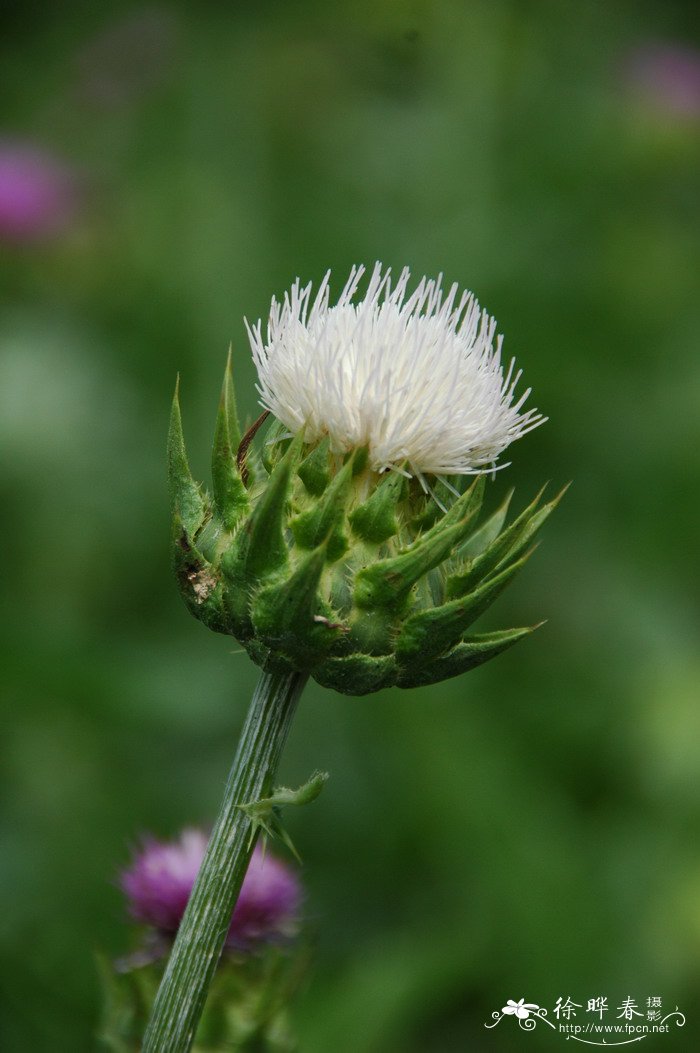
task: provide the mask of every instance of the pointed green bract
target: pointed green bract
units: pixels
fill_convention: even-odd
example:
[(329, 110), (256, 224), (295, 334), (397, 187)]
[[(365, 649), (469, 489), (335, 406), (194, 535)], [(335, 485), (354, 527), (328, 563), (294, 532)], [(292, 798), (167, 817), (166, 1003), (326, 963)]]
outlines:
[(426, 686), (462, 674), (495, 657), (532, 632), (538, 626), (482, 634), (476, 634), (465, 639), (444, 656), (427, 661), (420, 661), (406, 667), (400, 666), (397, 681), (398, 686), (408, 688)]
[(325, 554), (323, 545), (302, 560), (294, 571), (280, 583), (274, 583), (258, 592), (253, 599), (253, 619), (256, 630), (261, 637), (270, 636), (280, 636), (292, 630), (301, 622), (310, 627), (318, 607), (318, 589), (325, 563)]
[(231, 364), (231, 352), (229, 350), (217, 417), (212, 455), (212, 478), (214, 505), (217, 514), (227, 531), (232, 532), (240, 519), (249, 508), (249, 499), (237, 465), (236, 456), (240, 440), (240, 433), (236, 409)]
[(172, 515), (177, 515), (190, 538), (194, 537), (205, 519), (205, 505), (201, 489), (191, 476), (185, 446), (179, 402), (179, 377), (176, 384), (172, 405), (168, 441), (168, 472)]
[(342, 526), (345, 516), (345, 508), (353, 473), (353, 461), (351, 457), (339, 471), (323, 493), (309, 510), (291, 521), (291, 527), (296, 543), (300, 548), (311, 549), (327, 541), (327, 557), (330, 562), (334, 562), (346, 551), (348, 542)]
[(285, 534), (286, 508), (289, 497), (291, 473), (301, 447), (301, 436), (289, 446), (285, 455), (271, 475), (266, 487), (250, 515), (239, 528), (233, 540), (221, 556), (221, 568), (228, 585), (225, 595), (225, 602), (231, 621), (231, 633), (247, 646), (252, 632), (250, 617), (250, 602), (253, 592), (287, 564), (289, 558)]
[(487, 548), (497, 536), (503, 527), (513, 493), (512, 489), (497, 510), (487, 519), (479, 529), (474, 532), (466, 543), (461, 546), (459, 553), (461, 557), (474, 558)]
[(524, 551), (532, 544), (533, 540), (553, 510), (557, 507), (567, 490), (570, 484), (567, 484), (553, 499), (532, 513), (527, 521), (523, 526), (517, 537), (508, 549), (506, 556), (496, 565), (495, 570), (501, 569), (507, 561), (509, 563), (519, 558)]
[(329, 454), (330, 442), (327, 435), (306, 457), (299, 466), (297, 473), (301, 479), (310, 495), (317, 497), (322, 495), (330, 480)]
[(173, 569), (183, 597), (188, 607), (195, 616), (214, 631), (226, 632), (226, 617), (224, 608), (221, 575), (190, 540), (177, 512), (173, 518), (173, 536), (172, 555)]
[(461, 597), (473, 589), (487, 577), (503, 569), (517, 561), (532, 544), (534, 537), (563, 496), (565, 488), (554, 499), (538, 509), (537, 505), (543, 493), (544, 487), (534, 500), (506, 530), (502, 531), (482, 553), (472, 561), (468, 562), (465, 569), (449, 577), (446, 584), (446, 595), (448, 599)]
[(281, 423), (273, 419), (266, 433), (265, 438), (258, 451), (254, 445), (249, 450), (250, 457), (260, 462), (269, 476), (270, 476), (288, 448), (289, 442), (289, 432)]
[(234, 452), (238, 447), (241, 440), (241, 433), (237, 411), (232, 364), (233, 354), (232, 347), (229, 347), (224, 375), (221, 397), (225, 413), (227, 433), (230, 444)]
[[(512, 562), (511, 554), (518, 545), (518, 551), (524, 551), (518, 544), (534, 514), (545, 487), (543, 487), (528, 507), (505, 529), (484, 547), (480, 554), (463, 562), (463, 569), (449, 577), (446, 586), (446, 598), (457, 598), (472, 590), (492, 572), (497, 566)], [(497, 513), (500, 519), (500, 508)], [(486, 535), (482, 535), (482, 543)]]
[(292, 443), (284, 457), (272, 473), (264, 490), (242, 530), (246, 535), (244, 542), (246, 575), (250, 579), (263, 578), (285, 565), (288, 559), (288, 552), (284, 531), (286, 506), (289, 499), (291, 474), (302, 447), (302, 438), (300, 434)]
[(319, 596), (319, 586), (326, 561), (325, 545), (320, 547), (304, 558), (290, 576), (280, 583), (275, 582), (255, 595), (252, 605), (252, 620), (255, 633), (267, 648), (283, 652), (293, 666), (296, 662), (301, 670), (319, 661), (328, 651), (334, 641), (344, 628), (339, 622), (333, 620), (332, 613)]
[(355, 583), (355, 603), (362, 608), (398, 606), (405, 600), (407, 593), (418, 580), (441, 563), (457, 547), (471, 527), (474, 514), (468, 514), (464, 521), (445, 526), (442, 522), (433, 527), (429, 533), (398, 555), (378, 562), (358, 572)]
[(485, 479), (483, 475), (479, 475), (470, 486), (454, 503), (443, 516), (437, 527), (446, 526), (461, 521), (469, 520), (470, 526), (475, 523), (482, 506), (485, 490)]
[(354, 510), (348, 518), (354, 533), (368, 543), (379, 544), (396, 535), (398, 528), (396, 514), (397, 506), (406, 489), (406, 478), (397, 472), (390, 472), (385, 473), (368, 499)]
[(353, 477), (356, 477), (364, 473), (367, 467), (369, 458), (369, 450), (365, 445), (354, 450), (351, 456), (353, 468)]
[(425, 478), (421, 481), (415, 478), (407, 480), (409, 486), (411, 513), (410, 524), (411, 530), (418, 534), (425, 532), (437, 523), (445, 514), (446, 510), (452, 506), (455, 498), (464, 492), (464, 487), (456, 487), (446, 479), (436, 478), (428, 488)]
[(410, 660), (419, 656), (426, 658), (437, 656), (455, 644), (469, 627), (488, 607), (527, 560), (526, 556), (466, 596), (420, 612), (409, 617), (404, 624), (396, 642), (396, 652), (402, 660)]
[(543, 486), (534, 499), (509, 526), (501, 531), (481, 554), (474, 559), (473, 565), (479, 579), (483, 578), (493, 570), (504, 558), (510, 554), (522, 536), (535, 513), (545, 489)]

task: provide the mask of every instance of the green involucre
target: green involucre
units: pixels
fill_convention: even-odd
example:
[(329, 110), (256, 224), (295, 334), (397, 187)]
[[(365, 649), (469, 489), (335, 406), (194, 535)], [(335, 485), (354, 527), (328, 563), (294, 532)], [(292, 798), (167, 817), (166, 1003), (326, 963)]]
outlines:
[(510, 496), (480, 527), (476, 527), (486, 483), (480, 475), (466, 489), (464, 476), (450, 481), (462, 492), (455, 498), (441, 480), (433, 480), (428, 494), (417, 480), (393, 471), (378, 475), (367, 468), (364, 449), (342, 456), (332, 452), (327, 440), (305, 446), (301, 433), (291, 439), (275, 421), (264, 445), (253, 472), (238, 452), (240, 437), (229, 358), (217, 420), (212, 459), (212, 496), (192, 479), (184, 446), (177, 388), (173, 404), (169, 443), (174, 568), (183, 598), (191, 612), (213, 630), (236, 637), (257, 664), (282, 672), (302, 672), (345, 694), (362, 695), (388, 686), (413, 687), (452, 677), (490, 659), (537, 627), (471, 635), (467, 631), (530, 557), (534, 537), (562, 496), (541, 505), (541, 494), (508, 526), (504, 526)]

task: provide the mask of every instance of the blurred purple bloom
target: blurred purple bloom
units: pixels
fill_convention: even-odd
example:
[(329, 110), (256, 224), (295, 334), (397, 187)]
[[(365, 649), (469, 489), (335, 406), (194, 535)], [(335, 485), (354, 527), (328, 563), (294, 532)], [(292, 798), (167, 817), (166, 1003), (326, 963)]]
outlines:
[(233, 916), (226, 943), (229, 948), (248, 947), (256, 943), (292, 937), (298, 929), (298, 917), (301, 900), (301, 889), (296, 875), (291, 869), (269, 853), (265, 853), (259, 844), (253, 854)]
[(0, 140), (0, 241), (22, 242), (36, 240), (54, 234), (63, 229), (74, 213), (75, 199), (75, 182), (73, 174), (59, 160), (35, 145), (20, 141)]
[(700, 115), (700, 50), (678, 44), (650, 43), (639, 48), (630, 54), (627, 65), (629, 84), (660, 110), (671, 116), (685, 118)]
[[(148, 839), (130, 867), (121, 874), (120, 884), (129, 901), (130, 912), (133, 917), (165, 934), (175, 934), (183, 914), (206, 849), (207, 837), (201, 830), (187, 829), (176, 842), (164, 842)], [(293, 936), (298, 928), (298, 917), (301, 900), (301, 889), (296, 875), (290, 868), (268, 853), (264, 855), (259, 844), (253, 854), (234, 912), (226, 943), (228, 949), (249, 949), (259, 943), (272, 942)]]
[(203, 858), (207, 843), (206, 835), (198, 830), (188, 829), (183, 831), (178, 842), (160, 842), (151, 838), (145, 839), (142, 852), (135, 857), (131, 867), (121, 874), (120, 884), (129, 901), (130, 912), (135, 919), (166, 932), (175, 932), (183, 914)]

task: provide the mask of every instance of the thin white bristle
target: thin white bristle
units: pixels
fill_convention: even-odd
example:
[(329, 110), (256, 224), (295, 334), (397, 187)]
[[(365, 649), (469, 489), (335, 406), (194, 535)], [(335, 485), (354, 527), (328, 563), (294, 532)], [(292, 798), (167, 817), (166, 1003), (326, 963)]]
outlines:
[(259, 378), (260, 402), (294, 434), (303, 429), (309, 443), (328, 435), (334, 452), (343, 452), (367, 445), (372, 469), (379, 471), (406, 467), (420, 479), (427, 474), (443, 476), (494, 471), (498, 457), (509, 444), (546, 420), (533, 409), (521, 412), (530, 390), (516, 399), (515, 390), (521, 375), (511, 359), (504, 375), (501, 359), (501, 337), (495, 334), (496, 324), (470, 293), (452, 285), (445, 296), (441, 278), (421, 280), (411, 294), (407, 294), (410, 272), (404, 267), (396, 283), (378, 262), (372, 271), (363, 300), (352, 302), (366, 268), (354, 266), (335, 306), (330, 306), (329, 271), (313, 298), (311, 283), (302, 288), (298, 278), (281, 302), (273, 298), (264, 341), (262, 321), (246, 326)]

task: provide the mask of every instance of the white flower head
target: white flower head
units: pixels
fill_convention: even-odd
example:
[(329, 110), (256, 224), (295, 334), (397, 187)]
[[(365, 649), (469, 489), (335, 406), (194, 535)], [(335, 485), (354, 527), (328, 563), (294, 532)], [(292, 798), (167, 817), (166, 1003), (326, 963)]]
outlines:
[(265, 340), (261, 321), (247, 327), (258, 375), (261, 403), (294, 434), (303, 429), (307, 443), (329, 436), (332, 450), (340, 453), (367, 445), (370, 465), (376, 471), (395, 469), (417, 475), (477, 474), (492, 469), (507, 446), (546, 420), (536, 410), (523, 408), (531, 389), (515, 395), (520, 376), (511, 360), (505, 372), (501, 362), (502, 337), (495, 334), (496, 325), (470, 292), (461, 292), (455, 283), (445, 295), (440, 280), (423, 278), (409, 294), (410, 269), (405, 268), (393, 286), (389, 270), (376, 263), (363, 298), (353, 302), (365, 267), (354, 266), (336, 305), (329, 305), (329, 271), (312, 301), (312, 286), (295, 281), (281, 304), (273, 297)]

